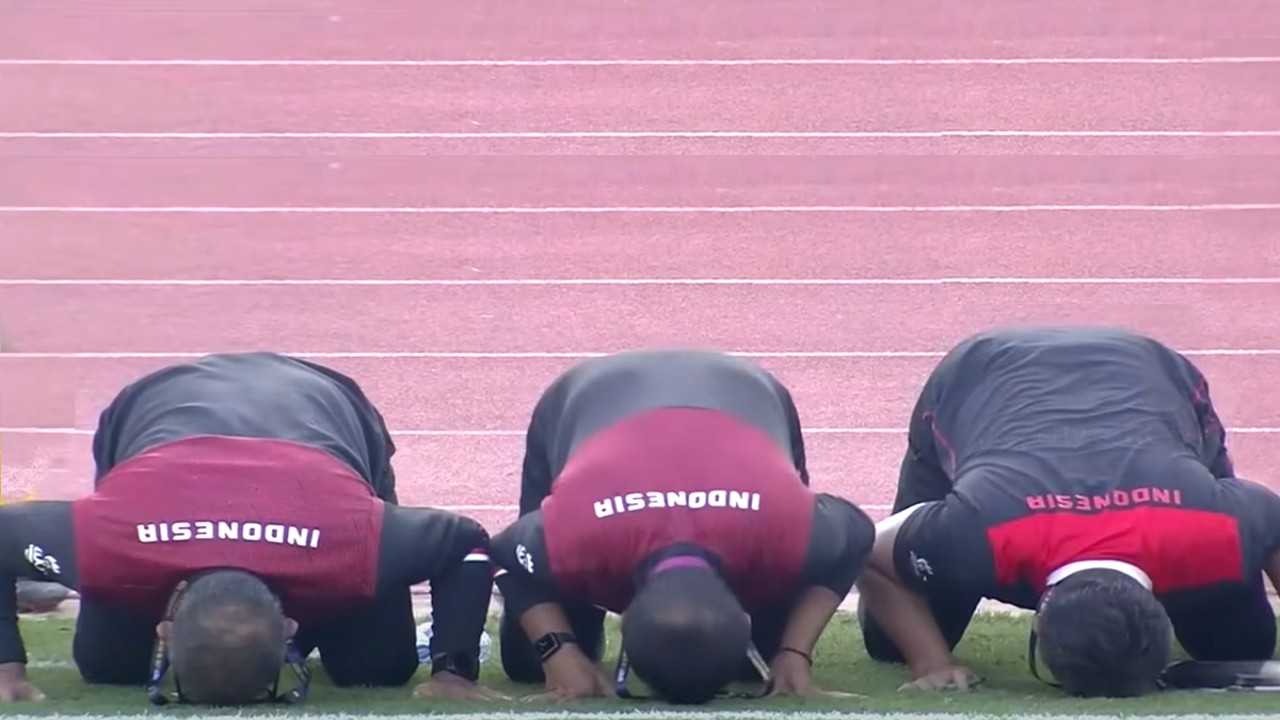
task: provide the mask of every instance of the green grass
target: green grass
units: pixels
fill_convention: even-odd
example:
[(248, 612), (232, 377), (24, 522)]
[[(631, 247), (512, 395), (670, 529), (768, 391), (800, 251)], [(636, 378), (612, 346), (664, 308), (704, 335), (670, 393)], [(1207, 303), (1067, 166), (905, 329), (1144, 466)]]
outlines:
[[(1271, 693), (1170, 693), (1134, 700), (1075, 700), (1037, 682), (1027, 671), (1025, 657), (1027, 618), (985, 614), (977, 618), (956, 654), (987, 679), (985, 686), (969, 694), (898, 692), (905, 676), (902, 667), (872, 663), (863, 652), (855, 617), (842, 613), (834, 620), (819, 647), (815, 675), (822, 687), (863, 694), (866, 698), (824, 702), (806, 702), (789, 699), (762, 701), (725, 700), (712, 704), (707, 710), (730, 711), (718, 714), (720, 718), (737, 716), (736, 711), (798, 712), (809, 717), (826, 710), (853, 713), (960, 713), (969, 716), (1023, 715), (1027, 713), (1109, 715), (1126, 714), (1205, 714), (1277, 712), (1280, 698)], [(83, 686), (69, 660), (73, 621), (25, 618), (22, 623), (32, 665), (30, 676), (49, 698), (43, 702), (0, 707), (2, 713), (65, 714), (152, 713), (141, 690)], [(661, 710), (654, 703), (639, 701), (587, 702), (552, 709), (518, 702), (480, 705), (433, 705), (411, 698), (410, 687), (385, 690), (335, 689), (318, 667), (307, 706), (289, 712), (379, 715), (442, 712), (562, 711), (567, 709), (592, 711)], [(537, 690), (508, 683), (493, 657), (485, 667), (483, 682), (515, 697)], [(173, 707), (155, 712), (185, 714), (193, 710)], [(616, 625), (611, 632), (609, 648), (617, 648)], [(426, 675), (421, 669), (414, 685)]]

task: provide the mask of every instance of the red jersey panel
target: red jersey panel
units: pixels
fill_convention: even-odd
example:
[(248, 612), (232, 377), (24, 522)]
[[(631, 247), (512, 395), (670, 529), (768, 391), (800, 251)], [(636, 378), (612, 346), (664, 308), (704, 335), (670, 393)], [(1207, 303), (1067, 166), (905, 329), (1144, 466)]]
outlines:
[(156, 446), (116, 466), (102, 481), (94, 494), (73, 503), (74, 534), (80, 569), (80, 590), (86, 597), (135, 609), (158, 618), (177, 582), (202, 570), (227, 567), (247, 570), (265, 579), (280, 593), (287, 614), (301, 622), (325, 622), (372, 599), (375, 589), (384, 505), (353, 470), (320, 448), (272, 439), (200, 436)]
[(1094, 514), (1076, 514), (1067, 512), (1037, 513), (988, 529), (997, 583), (1010, 587), (1025, 579), (1037, 593), (1043, 593), (1049, 574), (1070, 563), (1087, 560), (1111, 560), (1127, 562), (1141, 568), (1152, 579), (1153, 591), (1158, 595), (1226, 582), (1242, 582), (1246, 579), (1238, 518), (1226, 513), (1179, 507), (1145, 506)]
[(634, 572), (651, 554), (676, 544), (691, 543), (712, 552), (721, 560), (724, 577), (748, 612), (785, 600), (794, 589), (802, 573), (814, 511), (814, 495), (803, 485), (790, 457), (768, 435), (724, 412), (704, 409), (667, 407), (633, 415), (594, 435), (572, 455), (541, 507), (548, 557), (560, 592), (615, 612), (623, 612), (634, 595)]

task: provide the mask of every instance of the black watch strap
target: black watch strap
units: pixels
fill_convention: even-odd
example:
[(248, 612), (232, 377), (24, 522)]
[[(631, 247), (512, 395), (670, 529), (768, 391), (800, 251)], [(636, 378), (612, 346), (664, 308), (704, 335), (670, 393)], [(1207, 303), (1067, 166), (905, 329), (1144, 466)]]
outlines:
[(442, 653), (433, 655), (431, 659), (432, 666), (430, 672), (432, 676), (442, 672), (448, 672), (473, 682), (479, 679), (479, 667), (476, 658), (466, 652), (455, 652), (453, 653)]
[(534, 642), (534, 648), (541, 661), (545, 662), (551, 657), (561, 650), (567, 644), (577, 644), (577, 639), (572, 633), (564, 632), (551, 632), (543, 636)]

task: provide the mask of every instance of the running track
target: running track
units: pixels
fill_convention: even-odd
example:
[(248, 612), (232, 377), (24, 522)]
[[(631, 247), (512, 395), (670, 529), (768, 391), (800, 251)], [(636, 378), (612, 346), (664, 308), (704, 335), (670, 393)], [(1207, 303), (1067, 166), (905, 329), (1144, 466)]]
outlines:
[(542, 386), (583, 355), (646, 345), (699, 344), (754, 354), (793, 388), (807, 429), (815, 483), (881, 512), (890, 498), (913, 396), (939, 354), (973, 330), (1005, 322), (1109, 322), (1152, 333), (1194, 354), (1210, 378), (1242, 474), (1279, 485), (1280, 437), (1280, 230), (1280, 17), (1266, 0), (972, 2), (718, 1), (382, 3), (365, 8), (324, 0), (189, 0), (179, 12), (139, 0), (84, 3), (0, 0), (0, 330), (14, 352), (0, 356), (0, 416), (4, 499), (72, 497), (90, 487), (89, 435), (99, 410), (125, 381), (178, 358), (218, 350), (269, 348), (312, 354), (361, 380), (396, 432), (403, 501), (463, 508), (495, 529), (512, 518), (524, 422)]

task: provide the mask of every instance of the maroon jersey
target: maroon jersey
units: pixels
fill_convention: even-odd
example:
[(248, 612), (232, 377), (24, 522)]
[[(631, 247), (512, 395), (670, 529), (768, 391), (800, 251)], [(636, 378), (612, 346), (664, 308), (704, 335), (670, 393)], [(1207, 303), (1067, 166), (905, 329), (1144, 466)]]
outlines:
[(103, 478), (95, 494), (73, 502), (72, 514), (80, 593), (89, 598), (159, 616), (177, 583), (202, 570), (234, 566), (265, 578), (279, 592), (287, 613), (301, 622), (324, 622), (372, 600), (377, 582), (379, 542), (385, 505), (350, 467), (318, 447), (272, 439), (199, 436), (160, 445), (121, 462)]
[(778, 612), (804, 587), (821, 586), (841, 596), (847, 595), (873, 547), (874, 527), (867, 515), (845, 499), (810, 490), (799, 416), (788, 390), (767, 371), (743, 359), (711, 351), (676, 350), (632, 351), (589, 360), (572, 367), (548, 386), (532, 412), (521, 471), (520, 518), (494, 538), (492, 545), (505, 612), (516, 618), (539, 604), (560, 603), (574, 628), (587, 628), (598, 609), (625, 611), (650, 565), (671, 553), (692, 552), (709, 558), (751, 615)]
[(645, 558), (671, 545), (690, 543), (712, 552), (721, 562), (721, 572), (747, 611), (782, 600), (796, 585), (805, 562), (815, 497), (801, 482), (789, 456), (762, 431), (726, 413), (704, 409), (672, 407), (635, 414), (596, 434), (572, 456), (541, 509), (548, 555), (559, 592), (619, 613), (628, 606), (634, 592), (633, 573)]

